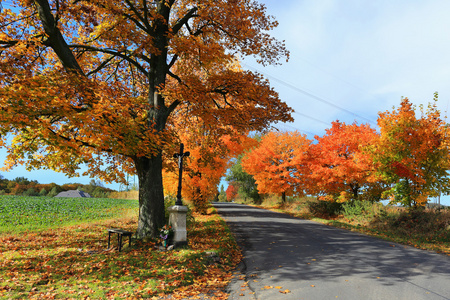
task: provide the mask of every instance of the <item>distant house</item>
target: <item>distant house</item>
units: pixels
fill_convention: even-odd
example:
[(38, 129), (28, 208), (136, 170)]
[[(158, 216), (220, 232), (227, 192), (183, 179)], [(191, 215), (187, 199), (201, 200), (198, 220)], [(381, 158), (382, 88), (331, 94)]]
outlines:
[(68, 190), (70, 191), (65, 191), (61, 192), (57, 195), (54, 197), (65, 197), (72, 198), (83, 197), (90, 198), (91, 196), (86, 192), (85, 192), (78, 190)]

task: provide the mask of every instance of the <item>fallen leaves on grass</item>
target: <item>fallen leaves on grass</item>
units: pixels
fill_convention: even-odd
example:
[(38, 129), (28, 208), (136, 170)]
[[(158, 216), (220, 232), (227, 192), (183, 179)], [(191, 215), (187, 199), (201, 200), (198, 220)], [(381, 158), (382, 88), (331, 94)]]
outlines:
[[(19, 235), (0, 235), (0, 298), (16, 298), (39, 299), (62, 298), (77, 299), (90, 298), (114, 299), (164, 297), (169, 294), (172, 299), (181, 299), (202, 294), (207, 295), (212, 299), (225, 299), (227, 295), (223, 291), (231, 278), (230, 272), (240, 260), (240, 252), (225, 224), (217, 215), (211, 216), (196, 216), (195, 226), (188, 231), (189, 247), (174, 251), (157, 251), (154, 242), (133, 240), (131, 248), (125, 243), (122, 252), (107, 250), (107, 228), (116, 227), (135, 232), (137, 224), (135, 216), (113, 221), (106, 221), (48, 230), (44, 232), (26, 232)], [(220, 262), (213, 264), (207, 261), (206, 251), (216, 251), (220, 258)], [(112, 239), (113, 247), (117, 246), (116, 240)]]

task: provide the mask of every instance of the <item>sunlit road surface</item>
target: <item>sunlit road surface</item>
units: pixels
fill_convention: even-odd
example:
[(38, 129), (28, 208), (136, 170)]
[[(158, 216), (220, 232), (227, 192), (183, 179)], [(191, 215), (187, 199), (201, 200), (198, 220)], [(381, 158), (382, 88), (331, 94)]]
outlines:
[(450, 256), (417, 249), (313, 222), (266, 210), (233, 203), (215, 203), (214, 205), (230, 227), (243, 251), (244, 258), (229, 287), (230, 299), (352, 299), (358, 300), (375, 299), (450, 299)]

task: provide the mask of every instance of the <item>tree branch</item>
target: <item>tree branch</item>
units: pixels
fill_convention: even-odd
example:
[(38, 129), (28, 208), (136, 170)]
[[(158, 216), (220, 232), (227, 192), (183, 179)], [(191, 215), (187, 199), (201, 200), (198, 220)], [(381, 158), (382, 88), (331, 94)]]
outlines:
[(178, 20), (174, 26), (172, 28), (172, 33), (176, 35), (182, 27), (184, 25), (193, 17), (195, 13), (198, 9), (197, 7), (194, 7), (182, 18)]
[[(69, 46), (72, 48), (78, 48), (96, 52), (104, 53), (112, 55), (115, 57), (119, 57), (129, 62), (133, 65), (140, 71), (147, 76), (148, 76), (148, 74), (147, 70), (136, 61), (129, 56), (127, 55), (111, 49), (104, 49), (86, 45), (73, 44)], [(137, 58), (140, 58), (147, 62), (150, 60), (149, 59), (142, 55)]]
[(34, 0), (38, 12), (39, 18), (44, 28), (45, 33), (48, 35), (48, 39), (44, 41), (44, 44), (51, 47), (57, 55), (66, 71), (73, 72), (84, 75), (83, 71), (69, 47), (57, 26), (56, 22), (51, 10), (48, 0)]

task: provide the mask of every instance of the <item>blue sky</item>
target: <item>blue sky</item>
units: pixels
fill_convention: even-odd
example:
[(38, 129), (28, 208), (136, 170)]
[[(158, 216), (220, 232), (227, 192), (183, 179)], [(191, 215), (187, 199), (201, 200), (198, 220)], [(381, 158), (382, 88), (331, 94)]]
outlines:
[[(450, 104), (450, 31), (450, 1), (429, 0), (425, 1), (403, 0), (390, 1), (384, 0), (371, 1), (365, 0), (259, 0), (267, 6), (267, 12), (278, 20), (279, 26), (272, 34), (280, 40), (284, 40), (291, 53), (290, 61), (280, 66), (262, 67), (250, 59), (244, 60), (244, 69), (257, 70), (268, 78), (282, 100), (295, 109), (294, 123), (276, 125), (280, 130), (298, 130), (307, 134), (310, 139), (315, 135), (322, 136), (333, 121), (368, 123), (375, 127), (378, 113), (398, 106), (402, 97), (408, 97), (415, 105), (426, 104), (432, 100), (434, 91), (439, 93), (439, 106), (444, 116)], [(65, 179), (63, 175), (45, 171), (35, 171), (29, 174), (20, 167), (9, 173), (0, 173), (10, 179), (19, 176), (23, 176), (43, 182), (63, 183), (68, 182), (90, 182), (89, 178)], [(4, 152), (0, 152), (0, 160), (4, 159)]]

